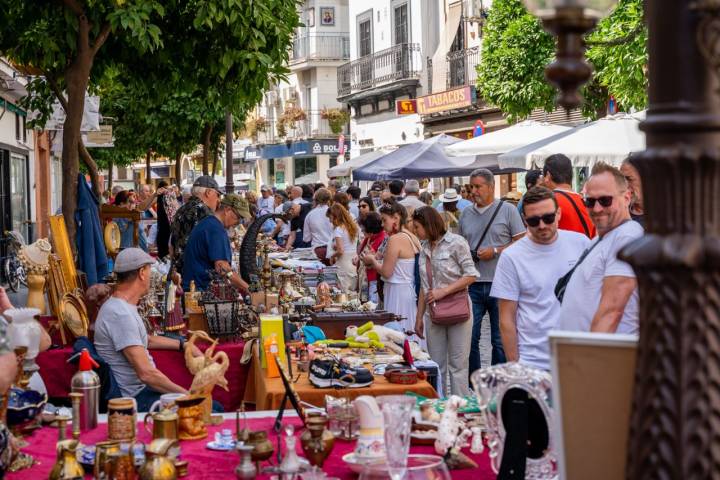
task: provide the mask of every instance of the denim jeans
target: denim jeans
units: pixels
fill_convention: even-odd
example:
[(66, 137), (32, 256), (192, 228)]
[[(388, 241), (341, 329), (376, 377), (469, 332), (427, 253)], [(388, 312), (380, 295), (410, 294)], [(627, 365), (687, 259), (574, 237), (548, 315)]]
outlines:
[(469, 293), (472, 304), (473, 314), (472, 342), (471, 346), (469, 364), (469, 373), (471, 374), (481, 367), (480, 347), (479, 343), (481, 336), (482, 319), (487, 311), (490, 320), (491, 340), (492, 349), (491, 362), (493, 365), (506, 362), (505, 354), (503, 349), (501, 335), (499, 325), (499, 313), (497, 299), (490, 297), (492, 282), (476, 282), (469, 286)]
[[(147, 412), (154, 402), (160, 399), (161, 393), (147, 386), (134, 397), (137, 403), (138, 412)], [(224, 409), (222, 405), (214, 399), (212, 402), (212, 413), (223, 413)]]

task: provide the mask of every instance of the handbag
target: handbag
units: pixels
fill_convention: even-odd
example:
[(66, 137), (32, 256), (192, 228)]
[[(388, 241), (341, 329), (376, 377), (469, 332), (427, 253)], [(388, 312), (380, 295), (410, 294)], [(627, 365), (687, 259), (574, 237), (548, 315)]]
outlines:
[[(468, 290), (465, 288), (429, 304), (429, 311), (432, 322), (436, 324), (450, 326), (469, 320), (470, 316), (470, 310), (468, 298)], [(431, 258), (429, 254), (426, 264), (426, 271), (428, 278), (428, 284), (431, 290), (433, 289)]]

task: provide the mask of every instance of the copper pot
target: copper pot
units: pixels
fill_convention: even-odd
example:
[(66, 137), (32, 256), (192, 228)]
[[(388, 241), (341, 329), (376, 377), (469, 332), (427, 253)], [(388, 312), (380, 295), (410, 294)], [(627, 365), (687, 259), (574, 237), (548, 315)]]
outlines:
[(248, 437), (248, 441), (246, 442), (249, 446), (253, 446), (253, 450), (251, 454), (251, 459), (255, 462), (261, 462), (267, 460), (272, 456), (274, 449), (272, 444), (267, 436), (267, 432), (263, 431), (250, 431)]
[(324, 415), (316, 415), (307, 418), (306, 423), (307, 428), (301, 436), (301, 445), (304, 453), (311, 465), (321, 467), (333, 449), (335, 437), (326, 427), (329, 419)]

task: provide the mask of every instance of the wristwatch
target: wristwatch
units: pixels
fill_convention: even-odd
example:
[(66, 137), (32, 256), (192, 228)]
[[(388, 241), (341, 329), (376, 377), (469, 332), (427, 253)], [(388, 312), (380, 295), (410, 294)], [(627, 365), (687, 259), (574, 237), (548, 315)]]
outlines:
[(499, 254), (497, 247), (493, 247), (493, 254), (494, 258), (496, 258), (500, 255)]
[(229, 279), (232, 278), (233, 274), (233, 271), (231, 270), (227, 272), (226, 271), (225, 277)]

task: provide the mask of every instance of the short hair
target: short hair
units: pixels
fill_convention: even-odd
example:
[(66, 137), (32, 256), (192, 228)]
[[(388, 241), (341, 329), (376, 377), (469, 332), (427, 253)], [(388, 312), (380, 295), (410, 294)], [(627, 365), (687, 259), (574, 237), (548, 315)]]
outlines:
[(111, 192), (113, 196), (118, 195), (116, 194), (124, 190), (124, 187), (120, 185), (115, 185), (114, 187), (113, 185)]
[(394, 199), (390, 199), (381, 205), (378, 212), (382, 215), (386, 215), (390, 216), (397, 215), (400, 217), (400, 227), (404, 226), (407, 222), (407, 212), (406, 208)]
[(380, 214), (374, 211), (370, 211), (360, 223), (366, 233), (370, 234), (374, 234), (379, 233), (383, 230), (382, 221)]
[(139, 274), (140, 270), (146, 266), (146, 265), (134, 270), (123, 272), (116, 272), (114, 273), (116, 280), (117, 284), (129, 283), (136, 280)]
[(324, 205), (329, 203), (332, 197), (331, 196), (330, 191), (324, 188), (321, 188), (314, 192), (314, 198), (315, 202), (319, 204)]
[(337, 180), (333, 179), (328, 182), (328, 187), (331, 187), (337, 189), (341, 188), (342, 186), (341, 182)]
[(609, 173), (614, 178), (619, 190), (624, 191), (628, 189), (627, 181), (625, 177), (619, 169), (613, 166), (603, 162), (597, 162), (593, 167), (591, 171), (591, 177), (605, 173)]
[(525, 180), (525, 185), (527, 190), (529, 190), (533, 187), (536, 186), (539, 179), (542, 175), (542, 170), (531, 170), (526, 173)]
[(489, 185), (494, 185), (494, 174), (489, 170), (485, 168), (478, 168), (480, 169), (473, 170), (470, 174), (470, 180), (479, 177), (484, 179), (486, 183), (491, 184)]
[(559, 184), (572, 184), (573, 174), (572, 162), (568, 157), (563, 154), (556, 154), (546, 157), (542, 172), (544, 176), (549, 172), (552, 176), (552, 182)]
[(314, 192), (315, 191), (313, 187), (313, 186), (307, 184), (303, 184), (299, 186), (302, 190), (302, 198), (313, 198)]
[(350, 197), (349, 197), (346, 193), (337, 191), (333, 197), (333, 201), (341, 205), (346, 209), (349, 210)]
[(406, 194), (418, 194), (420, 190), (420, 186), (418, 181), (416, 180), (409, 180), (405, 185), (405, 190)]
[(321, 182), (318, 182), (314, 184), (313, 183), (312, 187), (314, 191), (316, 191), (322, 188), (326, 188), (325, 184)]
[(418, 207), (414, 212), (412, 218), (414, 222), (419, 223), (425, 231), (427, 238), (430, 242), (435, 242), (444, 236), (447, 230), (444, 220), (437, 210), (429, 206)]
[(401, 180), (395, 180), (389, 181), (388, 188), (390, 191), (394, 196), (398, 196), (402, 194), (403, 188), (405, 187), (405, 183)]
[(201, 197), (204, 193), (206, 191), (206, 187), (198, 186), (193, 186), (191, 190), (191, 195), (197, 197)]
[(554, 194), (551, 190), (546, 187), (542, 186), (536, 186), (531, 188), (526, 192), (522, 198), (522, 203), (523, 215), (525, 212), (525, 207), (545, 200), (552, 199), (557, 211), (558, 205), (557, 200)]
[(164, 180), (160, 180), (157, 185), (157, 188), (164, 188), (169, 186), (169, 184), (168, 182)]
[(431, 193), (426, 191), (419, 195), (419, 200), (429, 206), (432, 205), (433, 201), (433, 197)]
[(347, 192), (346, 193), (354, 200), (359, 200), (361, 195), (361, 190), (358, 186), (354, 185), (352, 185), (347, 188)]
[(369, 205), (369, 209), (371, 212), (375, 212), (375, 205), (372, 198), (368, 196), (361, 198), (358, 203), (365, 203)]
[(277, 190), (274, 194), (275, 196), (279, 196), (283, 200), (282, 204), (283, 203), (288, 200), (288, 197), (286, 192), (282, 190)]
[(130, 197), (130, 192), (126, 190), (122, 190), (115, 195), (114, 204), (118, 206), (128, 201)]

